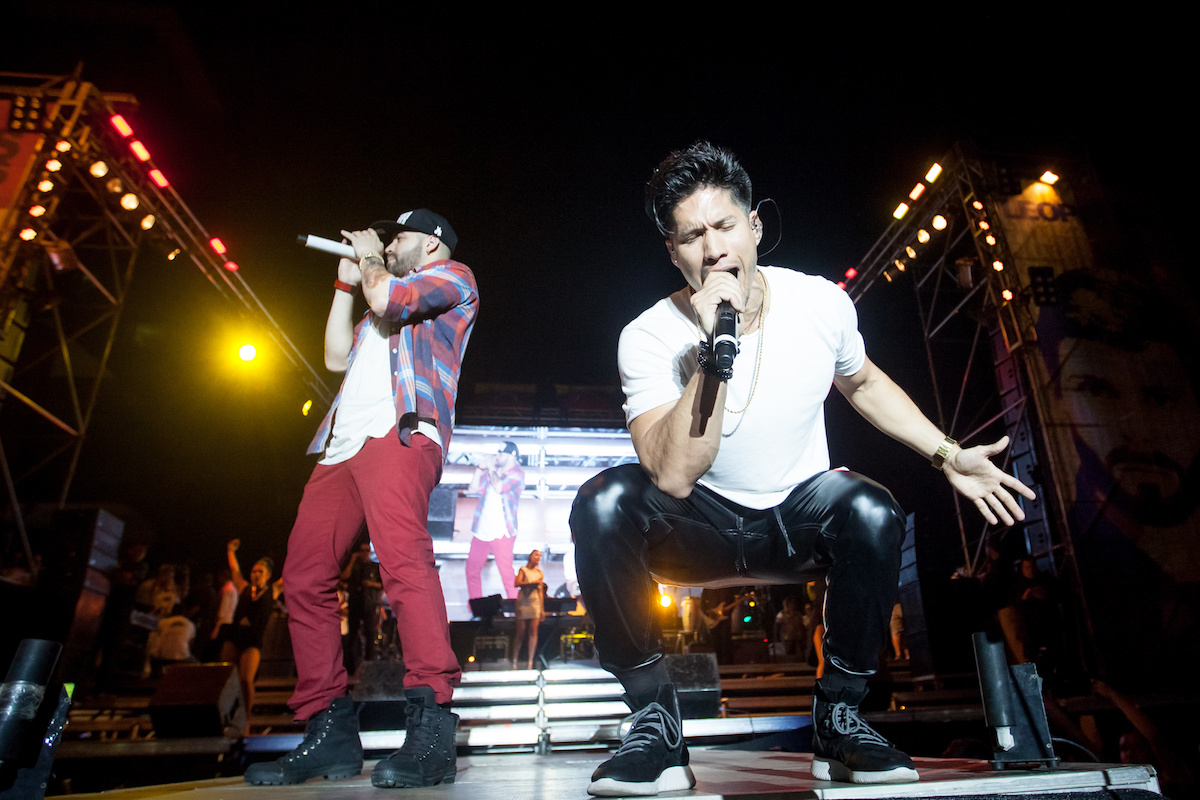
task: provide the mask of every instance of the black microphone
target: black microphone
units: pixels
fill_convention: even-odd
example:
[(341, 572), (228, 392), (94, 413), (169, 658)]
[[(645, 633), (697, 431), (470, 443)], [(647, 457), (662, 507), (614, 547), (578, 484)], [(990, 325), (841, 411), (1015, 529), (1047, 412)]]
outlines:
[(711, 345), (717, 368), (721, 370), (731, 370), (738, 351), (737, 328), (738, 315), (729, 301), (722, 301), (718, 304)]

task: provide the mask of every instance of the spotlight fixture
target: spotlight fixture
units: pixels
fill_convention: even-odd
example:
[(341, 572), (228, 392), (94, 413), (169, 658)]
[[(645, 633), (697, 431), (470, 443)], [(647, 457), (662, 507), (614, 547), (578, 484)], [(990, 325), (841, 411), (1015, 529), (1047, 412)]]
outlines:
[(1014, 296), (1012, 291), (1009, 289), (1004, 289), (1001, 294), (1003, 298), (1006, 302), (1011, 302)]
[(123, 184), (118, 177), (113, 177), (106, 182), (105, 186), (108, 191), (115, 194), (120, 193), (124, 190)]
[(856, 277), (858, 273), (856, 268), (851, 267), (846, 270), (844, 274), (847, 279), (852, 279)]
[(109, 166), (102, 160), (97, 160), (91, 164), (88, 171), (94, 178), (101, 178), (106, 176), (109, 171)]
[(981, 220), (977, 223), (980, 230), (986, 231), (990, 229), (990, 224), (985, 220)]
[(123, 195), (120, 200), (121, 207), (131, 211), (136, 209), (140, 205), (140, 201), (136, 194), (130, 192)]
[(129, 145), (130, 149), (138, 160), (142, 162), (150, 160), (150, 155), (146, 147), (138, 140), (133, 140)]
[(919, 229), (917, 233), (917, 239), (919, 243), (924, 244), (928, 243), (930, 240), (930, 234), (924, 229)]
[(54, 182), (48, 179), (38, 181), (37, 188), (40, 192), (46, 193), (52, 191), (55, 187)]
[(909, 206), (905, 203), (900, 203), (897, 207), (893, 213), (893, 217), (898, 220), (903, 218), (909, 210)]
[(167, 261), (172, 261), (176, 259), (181, 253), (181, 249), (177, 247), (170, 252), (167, 256)]
[(29, 215), (36, 218), (44, 215), (47, 210), (42, 204), (36, 204), (28, 209)]
[(52, 173), (60, 171), (62, 168), (62, 162), (56, 158), (50, 158), (45, 164), (45, 169)]
[(219, 255), (223, 255), (227, 252), (227, 248), (219, 238), (214, 237), (209, 240), (210, 247)]
[(995, 246), (997, 243), (995, 236), (989, 233), (985, 237), (985, 242), (990, 246)]
[(313, 400), (309, 399), (302, 405), (302, 416), (308, 416), (313, 404)]
[(939, 214), (934, 217), (931, 222), (932, 226), (935, 230), (944, 230), (947, 226), (947, 221), (945, 217)]
[(156, 222), (156, 217), (152, 214), (148, 214), (143, 217), (140, 223), (140, 227), (144, 230), (150, 230)]
[(910, 192), (908, 197), (915, 202), (923, 193), (925, 189), (925, 184), (918, 182)]
[(28, 227), (21, 230), (18, 235), (20, 239), (27, 242), (31, 241), (37, 237), (37, 231), (32, 228)]
[(55, 145), (55, 150), (61, 153), (65, 153), (69, 151), (72, 146), (70, 142), (66, 140), (59, 140)]
[(916, 251), (911, 245), (905, 246), (906, 255), (911, 259), (915, 259), (917, 255)]
[(1047, 169), (1041, 176), (1039, 180), (1048, 185), (1053, 185), (1059, 180), (1059, 176)]
[(236, 263), (230, 260), (225, 262), (223, 266), (227, 271), (234, 272), (238, 271), (239, 267)]
[(160, 188), (165, 188), (170, 185), (168, 181), (159, 169), (155, 168), (148, 173), (153, 182)]
[(972, 203), (972, 207), (977, 210), (983, 210), (984, 207), (981, 201), (975, 199)]
[(992, 267), (996, 272), (1000, 272), (1004, 270), (1004, 265), (1002, 261), (998, 260), (994, 260), (992, 263)]
[(113, 126), (124, 139), (132, 135), (133, 131), (131, 127), (124, 119), (121, 115), (117, 114), (110, 117), (110, 122)]
[(925, 181), (931, 184), (937, 180), (943, 170), (939, 163), (934, 163), (926, 174), (925, 177)]

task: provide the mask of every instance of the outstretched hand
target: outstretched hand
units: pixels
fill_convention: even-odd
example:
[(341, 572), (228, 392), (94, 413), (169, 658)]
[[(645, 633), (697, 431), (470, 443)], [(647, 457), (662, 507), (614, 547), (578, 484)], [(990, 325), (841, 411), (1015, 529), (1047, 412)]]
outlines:
[(1014, 491), (1030, 500), (1035, 499), (1035, 493), (1015, 477), (1001, 470), (992, 463), (990, 458), (1002, 452), (1008, 446), (1009, 438), (1005, 436), (995, 443), (956, 450), (945, 462), (944, 471), (952, 486), (963, 496), (972, 501), (984, 518), (992, 525), (1001, 523), (1010, 526), (1026, 517), (1010, 490)]

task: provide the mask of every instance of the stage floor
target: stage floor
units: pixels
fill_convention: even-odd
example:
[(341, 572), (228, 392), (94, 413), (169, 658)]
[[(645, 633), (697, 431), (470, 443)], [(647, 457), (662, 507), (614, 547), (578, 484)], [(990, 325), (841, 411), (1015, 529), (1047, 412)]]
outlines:
[[(815, 781), (809, 773), (811, 755), (712, 749), (693, 749), (692, 764), (699, 785), (692, 791), (667, 793), (661, 796), (728, 800), (826, 798), (919, 798), (977, 795), (1009, 796), (1073, 791), (1084, 792), (1118, 788), (1158, 791), (1155, 774), (1149, 767), (1118, 765), (1073, 765), (1054, 771), (993, 771), (986, 762), (952, 759), (915, 759), (921, 778), (920, 783), (868, 786)], [(280, 800), (336, 800), (392, 796), (409, 800), (584, 800), (591, 771), (610, 754), (583, 751), (572, 753), (465, 756), (458, 760), (458, 773), (455, 784), (424, 789), (382, 790), (370, 785), (370, 761), (359, 778), (340, 781), (317, 780), (295, 786), (273, 787), (249, 786), (238, 777), (74, 795), (78, 798), (108, 798), (112, 800), (185, 800), (240, 800), (267, 796)]]

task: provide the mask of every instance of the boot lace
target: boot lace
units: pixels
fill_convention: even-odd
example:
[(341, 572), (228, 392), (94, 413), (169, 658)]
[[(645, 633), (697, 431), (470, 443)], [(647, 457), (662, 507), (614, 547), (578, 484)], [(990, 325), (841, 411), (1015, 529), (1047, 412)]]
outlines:
[(652, 702), (628, 718), (630, 728), (616, 754), (617, 756), (631, 752), (649, 750), (657, 741), (663, 741), (669, 751), (680, 746), (682, 739), (682, 727), (680, 722), (659, 703)]
[(422, 725), (422, 719), (425, 709), (423, 703), (409, 702), (405, 707), (406, 721), (405, 725), (406, 733), (405, 740), (399, 752), (410, 755), (431, 751), (436, 745), (436, 724)]
[(843, 702), (838, 702), (832, 706), (828, 723), (834, 733), (852, 737), (864, 744), (874, 744), (889, 747), (894, 746), (859, 717), (856, 708)]

